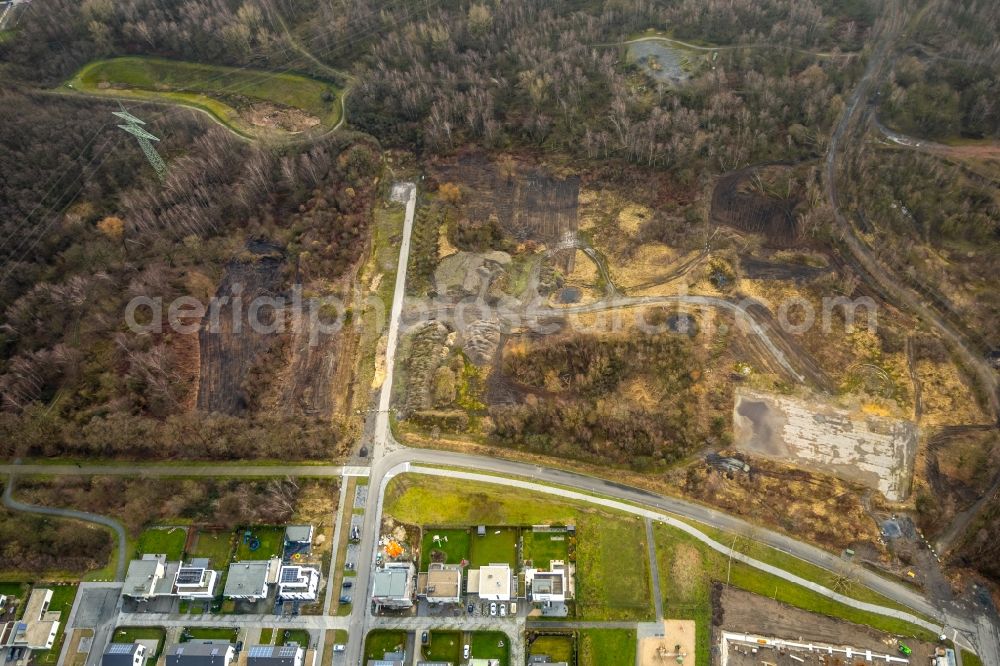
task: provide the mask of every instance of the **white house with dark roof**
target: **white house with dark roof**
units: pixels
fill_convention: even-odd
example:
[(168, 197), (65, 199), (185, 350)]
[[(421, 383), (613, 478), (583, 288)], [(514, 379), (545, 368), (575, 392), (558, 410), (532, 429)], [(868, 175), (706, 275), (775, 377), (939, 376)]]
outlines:
[(235, 649), (232, 644), (222, 641), (199, 641), (172, 645), (166, 653), (166, 666), (230, 666), (235, 656)]
[(146, 657), (146, 649), (144, 645), (136, 642), (137, 643), (113, 643), (109, 644), (102, 657), (101, 666), (142, 666)]
[(49, 588), (34, 588), (29, 596), (22, 617), (18, 620), (0, 624), (0, 647), (13, 648), (21, 648), (29, 651), (36, 650), (47, 650), (52, 648), (60, 625), (60, 612), (48, 610), (54, 593)]
[(302, 666), (305, 652), (304, 647), (288, 645), (281, 646), (269, 645), (256, 645), (250, 647), (247, 653), (247, 666)]

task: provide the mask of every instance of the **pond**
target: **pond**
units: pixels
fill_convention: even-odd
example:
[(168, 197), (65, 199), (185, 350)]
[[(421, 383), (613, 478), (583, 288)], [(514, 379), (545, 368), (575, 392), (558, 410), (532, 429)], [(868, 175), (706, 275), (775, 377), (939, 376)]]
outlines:
[(678, 84), (683, 83), (690, 79), (690, 75), (684, 70), (683, 65), (687, 57), (685, 51), (671, 46), (664, 42), (655, 40), (649, 40), (632, 43), (628, 47), (628, 55), (630, 60), (635, 62), (656, 81), (667, 84)]

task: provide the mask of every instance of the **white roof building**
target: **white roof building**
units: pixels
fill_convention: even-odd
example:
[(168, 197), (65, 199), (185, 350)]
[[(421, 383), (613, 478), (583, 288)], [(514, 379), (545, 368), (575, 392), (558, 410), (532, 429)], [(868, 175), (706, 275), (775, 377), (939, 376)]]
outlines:
[(474, 590), (478, 592), (479, 599), (491, 601), (510, 601), (513, 587), (511, 567), (507, 564), (498, 564), (492, 563), (477, 570), (469, 570), (468, 588), (470, 592)]
[(215, 594), (215, 588), (218, 581), (218, 572), (207, 568), (209, 563), (208, 559), (197, 559), (188, 564), (179, 567), (174, 582), (174, 593), (182, 599), (188, 600), (213, 598)]
[(529, 599), (534, 602), (563, 602), (567, 599), (572, 597), (572, 587), (570, 579), (571, 573), (563, 561), (553, 559), (550, 563), (550, 570), (546, 571), (530, 568), (525, 570), (524, 575)]
[(28, 650), (46, 650), (52, 647), (60, 625), (60, 612), (48, 611), (53, 593), (51, 589), (43, 588), (34, 588), (30, 594), (21, 619), (0, 625), (0, 646), (15, 648), (24, 648)]
[(278, 580), (278, 598), (284, 600), (294, 600), (313, 601), (317, 600), (320, 577), (320, 573), (316, 568), (291, 565), (281, 567)]

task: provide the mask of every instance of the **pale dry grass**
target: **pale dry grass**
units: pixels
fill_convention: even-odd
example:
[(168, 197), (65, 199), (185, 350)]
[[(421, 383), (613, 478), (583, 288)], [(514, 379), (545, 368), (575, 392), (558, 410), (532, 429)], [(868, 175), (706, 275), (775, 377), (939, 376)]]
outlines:
[(935, 363), (926, 359), (916, 362), (916, 373), (921, 385), (922, 425), (926, 426), (931, 425), (935, 426), (986, 423), (987, 419), (968, 386), (964, 383), (956, 366), (952, 363)]

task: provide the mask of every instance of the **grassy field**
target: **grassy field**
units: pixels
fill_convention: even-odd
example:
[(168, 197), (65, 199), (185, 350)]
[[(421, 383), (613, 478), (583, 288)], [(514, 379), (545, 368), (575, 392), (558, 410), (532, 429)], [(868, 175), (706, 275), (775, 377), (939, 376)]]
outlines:
[(523, 556), (526, 561), (531, 560), (534, 567), (541, 569), (550, 569), (550, 561), (555, 560), (566, 561), (568, 556), (568, 540), (570, 536), (566, 533), (536, 533), (526, 528), (523, 532), (524, 552)]
[(209, 558), (211, 567), (217, 570), (225, 570), (230, 562), (233, 549), (234, 534), (230, 532), (224, 531), (215, 532), (211, 531), (200, 531), (190, 553), (188, 555), (189, 559), (196, 558)]
[(548, 655), (553, 662), (560, 662), (575, 663), (573, 658), (574, 646), (574, 637), (570, 634), (562, 634), (558, 635), (546, 635), (537, 637), (529, 646), (529, 655)]
[(983, 666), (981, 659), (976, 655), (970, 652), (965, 650), (961, 650), (961, 662), (963, 666)]
[(187, 528), (179, 527), (157, 527), (144, 530), (140, 535), (136, 544), (135, 555), (138, 559), (143, 554), (165, 554), (168, 560), (181, 560), (187, 536)]
[(288, 629), (280, 631), (277, 642), (278, 645), (286, 645), (291, 643), (295, 643), (304, 648), (308, 647), (310, 643), (310, 636), (308, 631), (300, 629)]
[(164, 629), (159, 627), (117, 627), (114, 632), (112, 642), (129, 644), (133, 643), (137, 640), (158, 640), (156, 652), (147, 655), (147, 659), (154, 659), (159, 656), (164, 647), (164, 641), (166, 633)]
[[(444, 529), (424, 528), (421, 546), (421, 571), (426, 571), (428, 566), (432, 561), (432, 551), (439, 551), (445, 553), (445, 564), (458, 564), (464, 559), (468, 559), (469, 555), (472, 528)], [(436, 534), (442, 538), (440, 545), (435, 545), (433, 538)]]
[(251, 531), (253, 536), (260, 540), (260, 546), (257, 551), (250, 551), (249, 544), (244, 541), (243, 530), (238, 531), (238, 543), (236, 551), (237, 560), (253, 560), (268, 559), (272, 557), (281, 557), (284, 549), (284, 537), (285, 529), (281, 527), (252, 527)]
[(265, 645), (271, 644), (274, 634), (274, 628), (262, 628), (260, 634), (259, 640), (260, 644)]
[(397, 631), (376, 630), (369, 632), (366, 638), (365, 645), (365, 660), (381, 660), (386, 652), (391, 652), (406, 645), (407, 636), (405, 632)]
[(470, 645), (472, 657), (476, 659), (495, 659), (500, 661), (499, 666), (509, 666), (509, 648), (510, 640), (506, 634), (501, 632), (474, 632), (472, 636)]
[(91, 62), (85, 66), (67, 83), (67, 87), (86, 93), (134, 100), (174, 103), (201, 109), (240, 133), (249, 136), (289, 134), (280, 130), (252, 125), (240, 112), (247, 102), (268, 102), (284, 107), (291, 107), (319, 119), (321, 128), (331, 128), (339, 122), (341, 115), (340, 90), (330, 83), (298, 75), (177, 61), (150, 57), (125, 57)]
[(493, 563), (508, 563), (515, 569), (517, 564), (516, 550), (517, 528), (503, 528), (489, 527), (484, 536), (473, 535), (471, 539), (470, 566), (475, 567), (484, 566)]
[[(665, 614), (671, 617), (697, 620), (697, 659), (708, 658), (711, 584), (713, 580), (725, 581), (727, 577), (728, 558), (683, 532), (658, 523), (654, 528)], [(735, 561), (732, 565), (730, 580), (733, 586), (812, 612), (833, 616), (896, 634), (918, 637), (927, 640), (936, 640), (932, 633), (899, 620), (854, 609), (829, 599), (825, 596)]]
[[(462, 634), (458, 632), (432, 631), (429, 635), (430, 644), (422, 648), (424, 658), (428, 661), (448, 662), (454, 664), (460, 663), (463, 651)], [(420, 640), (419, 634), (416, 640)]]
[(630, 516), (624, 516), (611, 520), (583, 520), (578, 528), (577, 537), (577, 609), (580, 617), (597, 620), (638, 620), (653, 619), (653, 608), (650, 590), (648, 549), (645, 542), (645, 527), (642, 521)]
[(621, 629), (588, 629), (579, 631), (579, 649), (577, 666), (634, 666), (637, 646), (637, 636), (635, 630)]
[(238, 629), (234, 628), (220, 627), (188, 627), (183, 630), (181, 637), (182, 642), (194, 640), (227, 640), (230, 642), (235, 642), (238, 635)]

